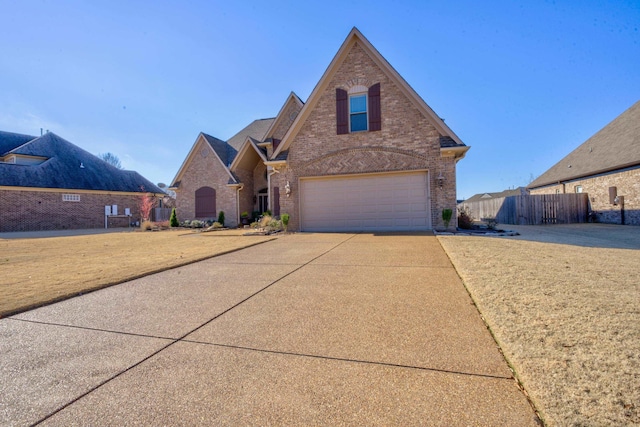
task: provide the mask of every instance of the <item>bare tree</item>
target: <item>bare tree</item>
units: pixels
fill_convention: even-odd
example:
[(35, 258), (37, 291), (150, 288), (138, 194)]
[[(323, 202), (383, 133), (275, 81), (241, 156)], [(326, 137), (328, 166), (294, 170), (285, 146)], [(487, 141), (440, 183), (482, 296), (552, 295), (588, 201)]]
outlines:
[(120, 160), (115, 154), (109, 152), (105, 153), (102, 153), (97, 156), (102, 159), (104, 161), (119, 169), (122, 169), (121, 161)]

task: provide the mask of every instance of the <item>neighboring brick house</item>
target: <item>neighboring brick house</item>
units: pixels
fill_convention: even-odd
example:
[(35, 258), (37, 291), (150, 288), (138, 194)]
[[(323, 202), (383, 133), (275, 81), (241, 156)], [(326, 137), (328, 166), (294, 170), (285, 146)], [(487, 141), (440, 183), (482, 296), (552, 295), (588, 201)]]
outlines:
[(469, 149), (415, 92), (355, 27), (350, 33), (304, 105), (295, 94), (291, 93), (275, 118), (256, 121), (225, 143), (206, 134), (200, 134), (172, 183), (177, 195), (176, 204), (180, 219), (211, 217), (222, 209), (231, 226), (238, 224), (240, 213), (269, 208), (274, 215), (290, 214), (289, 229), (305, 231), (351, 231), (426, 230), (443, 226), (442, 209), (456, 207), (456, 164)]
[[(164, 195), (158, 187), (135, 172), (118, 169), (99, 158), (83, 150), (53, 133), (48, 133), (39, 137), (0, 131), (0, 232), (102, 228), (106, 225), (113, 227), (129, 226), (130, 221), (139, 221), (139, 205), (141, 197), (151, 192), (154, 197)], [(117, 212), (112, 211), (105, 225), (105, 206), (117, 205)], [(125, 216), (125, 209), (129, 210), (130, 216)]]
[(527, 186), (531, 194), (580, 193), (588, 193), (592, 212), (596, 221), (606, 223), (636, 225), (640, 225), (640, 100)]

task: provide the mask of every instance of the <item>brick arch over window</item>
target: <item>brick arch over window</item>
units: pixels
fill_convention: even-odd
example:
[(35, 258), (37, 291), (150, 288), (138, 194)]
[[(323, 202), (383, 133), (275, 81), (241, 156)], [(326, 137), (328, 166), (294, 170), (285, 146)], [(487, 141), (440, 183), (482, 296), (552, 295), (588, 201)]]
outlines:
[(204, 186), (196, 190), (195, 195), (195, 216), (198, 218), (216, 218), (216, 192), (214, 188)]

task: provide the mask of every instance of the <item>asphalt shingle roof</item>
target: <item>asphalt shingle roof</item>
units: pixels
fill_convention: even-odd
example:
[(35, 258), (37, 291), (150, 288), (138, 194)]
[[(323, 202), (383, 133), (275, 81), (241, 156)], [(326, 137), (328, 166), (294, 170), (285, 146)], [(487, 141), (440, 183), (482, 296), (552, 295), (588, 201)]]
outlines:
[(640, 165), (640, 100), (586, 141), (531, 183), (528, 188), (539, 187), (555, 183), (611, 171), (633, 166)]
[(240, 149), (248, 137), (254, 138), (259, 141), (263, 141), (267, 131), (268, 131), (275, 118), (270, 118), (264, 119), (255, 120), (228, 140), (227, 143), (237, 151)]
[(459, 144), (452, 138), (448, 136), (441, 136), (440, 139), (440, 144), (441, 148), (461, 147), (466, 146), (463, 144)]
[(36, 136), (27, 135), (8, 132), (0, 131), (0, 156), (2, 156), (8, 152), (36, 138)]
[(47, 133), (15, 148), (4, 154), (13, 154), (44, 157), (48, 159), (38, 165), (28, 165), (0, 163), (0, 186), (7, 186), (88, 190), (95, 190), (129, 192), (141, 192), (164, 193), (157, 186), (134, 171), (123, 170), (119, 169), (53, 133)]
[(273, 160), (276, 161), (280, 161), (287, 160), (289, 151), (287, 150), (280, 152)]
[(506, 190), (499, 192), (478, 193), (469, 198), (463, 201), (468, 203), (482, 200), (500, 198), (512, 196), (518, 196), (522, 195), (527, 194), (527, 190), (523, 187), (517, 187), (519, 188)]
[(202, 133), (205, 139), (216, 153), (225, 166), (229, 166), (233, 159), (237, 155), (237, 150), (223, 141), (219, 139), (204, 133)]

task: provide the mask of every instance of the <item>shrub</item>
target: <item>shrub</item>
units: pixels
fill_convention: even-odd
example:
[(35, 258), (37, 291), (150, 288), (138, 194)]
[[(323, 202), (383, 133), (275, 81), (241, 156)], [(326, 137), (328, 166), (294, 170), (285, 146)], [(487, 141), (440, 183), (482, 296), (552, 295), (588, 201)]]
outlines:
[(249, 213), (246, 211), (241, 213), (241, 218), (247, 218), (249, 217)]
[(272, 219), (273, 218), (269, 215), (268, 215), (265, 213), (258, 223), (260, 223), (260, 227), (264, 227), (263, 228), (268, 226)]
[(281, 220), (284, 227), (284, 231), (286, 232), (288, 227), (288, 224), (290, 219), (290, 215), (286, 213), (285, 213), (281, 215)]
[(141, 230), (147, 231), (152, 230), (154, 226), (153, 222), (146, 220), (144, 221), (142, 221), (141, 226), (140, 225)]
[(266, 216), (271, 217), (272, 215), (272, 214), (271, 210), (267, 210), (261, 214), (264, 216)]
[(495, 229), (497, 225), (497, 221), (495, 217), (488, 217), (483, 220), (487, 223), (487, 227), (491, 230), (495, 230)]
[(215, 229), (219, 229), (224, 227), (224, 225), (222, 223), (218, 222), (214, 222), (211, 227)]
[(224, 227), (225, 221), (225, 215), (223, 211), (220, 211), (218, 215), (217, 222), (217, 223), (221, 224), (221, 227)]
[(173, 227), (179, 227), (180, 224), (178, 220), (175, 207), (172, 210), (172, 212), (170, 218), (170, 226)]
[(281, 220), (278, 220), (272, 219), (269, 223), (267, 227), (267, 230), (270, 231), (279, 231), (283, 229), (283, 225)]
[(254, 222), (258, 220), (261, 215), (262, 214), (258, 211), (253, 211), (252, 214), (252, 221)]
[(453, 212), (452, 209), (447, 208), (442, 210), (442, 218), (444, 222), (445, 228), (448, 228), (452, 215)]
[(473, 218), (468, 208), (467, 207), (463, 207), (458, 209), (458, 227), (462, 229), (471, 229), (473, 226)]
[(191, 227), (191, 221), (189, 220), (184, 220), (181, 224), (182, 227)]
[(190, 224), (190, 227), (193, 228), (201, 228), (205, 226), (205, 222), (204, 221), (196, 220), (192, 220)]
[(169, 228), (170, 226), (170, 222), (168, 221), (161, 221), (159, 222), (154, 222), (153, 225), (163, 230), (165, 230)]

